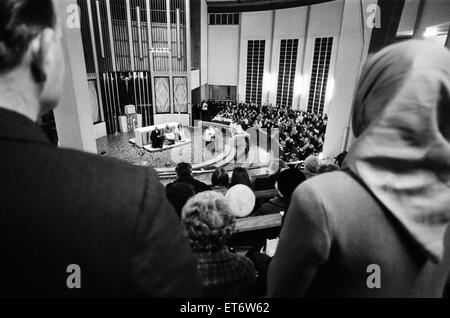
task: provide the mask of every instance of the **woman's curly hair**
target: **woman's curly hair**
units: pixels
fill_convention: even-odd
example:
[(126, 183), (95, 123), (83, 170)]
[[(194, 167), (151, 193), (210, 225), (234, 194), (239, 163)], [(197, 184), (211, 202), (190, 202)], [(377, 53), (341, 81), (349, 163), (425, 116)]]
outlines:
[(182, 213), (182, 223), (186, 237), (188, 238), (190, 244), (194, 251), (201, 252), (217, 251), (224, 246), (233, 233), (235, 224), (235, 219), (231, 212), (231, 208), (225, 198), (222, 194), (214, 191), (208, 191), (200, 193), (189, 199), (183, 208)]
[(319, 160), (316, 156), (312, 155), (309, 156), (304, 160), (305, 170), (311, 173), (315, 173), (314, 174), (318, 172), (319, 168), (320, 165)]

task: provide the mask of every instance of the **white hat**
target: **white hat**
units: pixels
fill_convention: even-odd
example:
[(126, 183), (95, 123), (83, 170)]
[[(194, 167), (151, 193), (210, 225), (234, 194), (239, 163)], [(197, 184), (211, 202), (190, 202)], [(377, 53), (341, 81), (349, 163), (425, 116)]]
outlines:
[(242, 184), (237, 184), (229, 189), (226, 194), (226, 198), (231, 207), (233, 212), (235, 216), (240, 218), (248, 216), (253, 210), (256, 200), (254, 192), (247, 186)]

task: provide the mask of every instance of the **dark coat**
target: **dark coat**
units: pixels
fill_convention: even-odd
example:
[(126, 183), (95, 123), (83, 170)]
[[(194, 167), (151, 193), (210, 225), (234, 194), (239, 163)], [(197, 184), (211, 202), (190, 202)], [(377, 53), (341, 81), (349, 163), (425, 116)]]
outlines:
[(162, 148), (163, 146), (163, 137), (160, 130), (158, 129), (156, 129), (151, 132), (150, 137), (152, 148)]
[[(163, 189), (153, 169), (136, 166), (73, 150), (59, 149), (51, 145), (41, 131), (32, 121), (17, 113), (0, 109), (0, 247), (2, 258), (0, 263), (1, 281), (0, 296), (62, 296), (66, 297), (115, 296), (182, 297), (198, 296), (201, 292), (201, 281), (196, 272), (196, 261), (183, 235), (176, 215), (165, 197)], [(70, 274), (65, 271), (70, 264), (79, 265), (81, 272), (81, 289), (68, 289), (66, 282)]]
[(265, 215), (273, 214), (282, 212), (286, 212), (287, 203), (285, 199), (279, 196), (277, 196), (273, 198), (268, 202), (263, 204), (254, 214), (254, 216)]
[(275, 185), (277, 177), (277, 174), (273, 174), (265, 177), (259, 177), (255, 178), (254, 183), (254, 187), (255, 191), (260, 191), (264, 190), (275, 189)]
[(256, 274), (253, 263), (246, 257), (232, 252), (225, 246), (220, 251), (200, 253), (196, 254), (198, 259), (198, 271), (202, 279), (205, 291), (205, 296), (209, 298), (247, 297), (251, 296), (256, 278)]
[[(268, 282), (268, 296), (274, 297), (441, 297), (450, 269), (450, 233), (447, 229), (444, 258), (440, 264), (434, 264), (428, 260), (389, 212), (367, 191), (365, 187), (344, 171), (337, 171), (320, 175), (303, 182), (294, 192), (289, 210), (282, 229), (276, 253), (269, 267)], [(380, 270), (380, 288), (369, 288), (366, 282), (373, 283), (375, 270), (367, 267), (372, 264), (378, 265)]]
[(183, 177), (179, 177), (174, 181), (166, 185), (166, 189), (170, 187), (172, 184), (182, 182), (180, 183), (185, 183), (191, 185), (194, 189), (195, 193), (199, 193), (204, 191), (211, 190), (211, 187), (204, 183), (198, 180), (191, 176), (181, 176)]

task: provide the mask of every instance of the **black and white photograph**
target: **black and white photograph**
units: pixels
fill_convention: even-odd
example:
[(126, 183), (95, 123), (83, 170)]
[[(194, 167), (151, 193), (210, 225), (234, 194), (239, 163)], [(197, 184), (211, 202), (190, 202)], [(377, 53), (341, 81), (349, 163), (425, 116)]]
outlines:
[(193, 313), (210, 316), (229, 313), (275, 313), (284, 303), (299, 304), (302, 298), (450, 298), (450, 0), (0, 0), (0, 299), (136, 298), (152, 301), (175, 313)]

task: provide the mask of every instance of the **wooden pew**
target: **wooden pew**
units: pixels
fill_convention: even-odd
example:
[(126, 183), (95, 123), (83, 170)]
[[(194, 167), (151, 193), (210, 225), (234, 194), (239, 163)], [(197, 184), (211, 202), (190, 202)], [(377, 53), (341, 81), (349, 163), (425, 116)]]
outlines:
[(235, 232), (238, 233), (246, 232), (264, 229), (276, 228), (281, 226), (282, 218), (281, 214), (277, 213), (273, 214), (251, 217), (241, 218), (236, 220)]
[(249, 250), (253, 248), (254, 250), (259, 251), (265, 244), (267, 239), (272, 239), (278, 237), (281, 229), (282, 217), (279, 213), (274, 214), (251, 217), (244, 218), (236, 220), (235, 232), (228, 243), (228, 245), (240, 250)]

